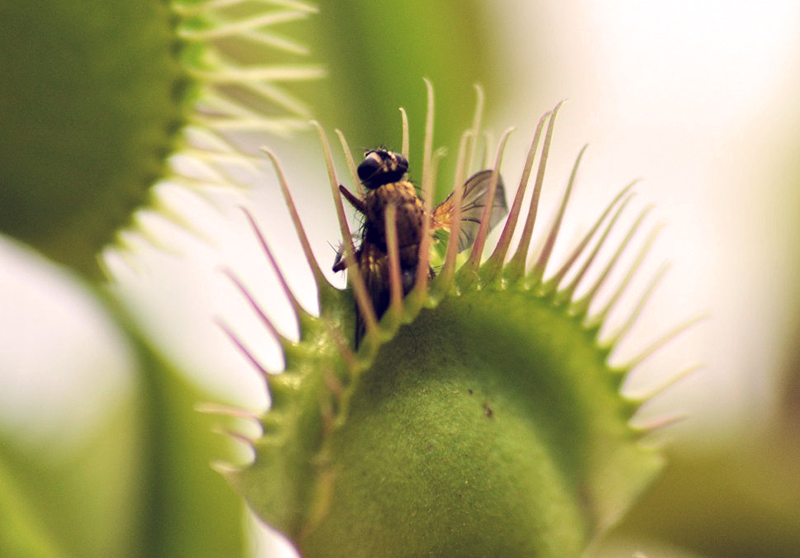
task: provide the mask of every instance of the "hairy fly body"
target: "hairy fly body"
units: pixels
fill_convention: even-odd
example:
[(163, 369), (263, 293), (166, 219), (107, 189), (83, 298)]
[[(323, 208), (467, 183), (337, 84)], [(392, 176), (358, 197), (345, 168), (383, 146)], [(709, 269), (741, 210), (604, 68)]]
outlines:
[[(340, 192), (364, 218), (359, 243), (355, 251), (354, 260), (363, 279), (377, 317), (381, 317), (390, 305), (389, 261), (386, 234), (386, 209), (394, 205), (401, 279), (404, 296), (413, 289), (416, 278), (425, 219), (430, 218), (429, 231), (450, 230), (455, 212), (453, 192), (428, 215), (414, 185), (407, 179), (408, 161), (402, 154), (380, 149), (367, 152), (357, 170), (359, 178), (366, 189), (364, 197), (357, 196), (340, 184)], [(502, 181), (499, 177), (493, 200), (488, 200), (492, 170), (482, 170), (466, 180), (462, 191), (458, 248), (459, 253), (472, 245), (479, 229), (481, 216), (487, 203), (492, 205), (489, 226), (494, 226), (508, 213)], [(356, 307), (356, 329), (355, 342), (356, 348), (364, 334), (364, 322)], [(344, 271), (348, 265), (340, 250), (334, 263), (333, 271)], [(429, 268), (429, 278), (434, 276), (433, 270)]]

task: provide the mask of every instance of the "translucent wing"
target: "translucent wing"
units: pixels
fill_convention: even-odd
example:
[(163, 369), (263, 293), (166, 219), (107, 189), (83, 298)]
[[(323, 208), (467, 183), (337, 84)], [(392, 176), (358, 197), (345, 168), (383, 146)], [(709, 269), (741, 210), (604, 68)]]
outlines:
[[(481, 217), (485, 206), (489, 202), (488, 198), (492, 174), (492, 170), (483, 170), (470, 177), (464, 185), (461, 203), (460, 224), (458, 243), (458, 252), (463, 251), (472, 245), (479, 230)], [(434, 210), (432, 217), (432, 226), (433, 230), (442, 229), (452, 230), (452, 221), (454, 214), (454, 191)], [(508, 212), (502, 178), (499, 175), (494, 197), (491, 201), (492, 206), (489, 221), (489, 229), (493, 228)]]

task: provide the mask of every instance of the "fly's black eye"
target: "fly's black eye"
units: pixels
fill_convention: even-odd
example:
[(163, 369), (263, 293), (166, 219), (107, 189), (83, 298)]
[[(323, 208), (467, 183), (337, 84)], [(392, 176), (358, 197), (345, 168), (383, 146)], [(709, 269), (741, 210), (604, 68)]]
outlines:
[(408, 168), (408, 162), (406, 158), (401, 154), (398, 153), (394, 154), (396, 162), (397, 170), (401, 172), (401, 176), (407, 172)]
[(404, 156), (390, 151), (382, 150), (368, 151), (364, 159), (358, 166), (357, 171), (359, 178), (367, 189), (375, 189), (383, 185), (399, 181), (404, 176), (408, 169), (408, 161)]
[(383, 162), (379, 157), (376, 152), (369, 152), (366, 157), (359, 165), (357, 169), (357, 173), (361, 181), (367, 186), (371, 178), (378, 174), (383, 166)]

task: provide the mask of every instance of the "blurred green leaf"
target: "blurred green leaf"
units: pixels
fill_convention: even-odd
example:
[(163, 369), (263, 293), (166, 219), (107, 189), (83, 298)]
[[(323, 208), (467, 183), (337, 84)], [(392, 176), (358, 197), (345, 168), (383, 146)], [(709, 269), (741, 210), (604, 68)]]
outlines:
[[(194, 408), (198, 402), (210, 400), (153, 350), (120, 309), (116, 311), (120, 322), (125, 324), (139, 361), (138, 389), (102, 420), (93, 434), (66, 455), (48, 453), (46, 443), (35, 450), (25, 449), (6, 434), (0, 447), (1, 556), (69, 556), (228, 557), (241, 556), (244, 551), (244, 517), (242, 501), (210, 466), (210, 461), (229, 457), (230, 443), (212, 431), (214, 426), (222, 426), (221, 419), (200, 414)], [(104, 296), (113, 308), (118, 308), (114, 300)]]
[(748, 441), (742, 438), (736, 444), (709, 449), (673, 451), (666, 473), (631, 512), (620, 530), (624, 534), (668, 542), (712, 558), (784, 558), (800, 555), (800, 455), (795, 443), (785, 444), (786, 440)]
[(185, 107), (181, 106), (187, 83), (177, 59), (180, 44), (172, 31), (175, 20), (167, 3), (156, 0), (141, 2), (108, 2), (97, 0), (47, 2), (47, 7), (21, 0), (4, 0), (0, 5), (0, 129), (5, 140), (0, 154), (0, 230), (28, 243), (55, 260), (64, 263), (90, 277), (100, 277), (95, 255), (130, 218), (133, 211), (147, 200), (149, 189), (164, 172), (165, 157), (172, 149)]
[(210, 468), (210, 463), (230, 456), (230, 442), (211, 430), (221, 424), (221, 418), (204, 415), (195, 410), (196, 403), (214, 400), (192, 385), (150, 345), (139, 331), (120, 311), (118, 316), (135, 343), (141, 369), (138, 407), (141, 413), (142, 427), (141, 475), (139, 479), (141, 494), (141, 508), (138, 518), (139, 541), (144, 556), (183, 556), (226, 557), (242, 555), (244, 546), (243, 505), (221, 476)]
[[(16, 480), (3, 465), (5, 460), (0, 460), (0, 555), (10, 558), (18, 557), (39, 558), (55, 558), (67, 555), (57, 547), (50, 532), (30, 506), (23, 492), (17, 484)], [(5, 459), (10, 446), (5, 439), (1, 445)]]
[[(28, 522), (38, 526), (40, 543), (50, 541), (66, 555), (83, 556), (134, 556), (138, 555), (133, 525), (139, 511), (136, 479), (139, 466), (136, 457), (140, 452), (140, 438), (130, 399), (118, 407), (114, 413), (109, 415), (86, 440), (66, 452), (56, 451), (48, 452), (46, 444), (35, 449), (24, 447), (17, 441), (5, 435), (0, 456), (0, 465), (4, 465), (8, 483), (13, 483), (18, 499), (16, 505), (6, 508), (14, 511), (9, 515), (15, 523), (28, 516)], [(3, 556), (27, 556), (27, 554), (2, 553)], [(12, 538), (20, 536), (15, 529)]]

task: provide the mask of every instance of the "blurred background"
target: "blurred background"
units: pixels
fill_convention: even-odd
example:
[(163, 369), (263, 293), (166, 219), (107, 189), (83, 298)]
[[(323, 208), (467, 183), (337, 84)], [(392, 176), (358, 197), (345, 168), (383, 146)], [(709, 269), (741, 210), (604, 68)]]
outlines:
[[(639, 177), (637, 204), (657, 206), (649, 222), (665, 224), (639, 278), (639, 290), (665, 260), (672, 267), (633, 331), (612, 356), (622, 364), (676, 325), (706, 313), (710, 317), (662, 349), (639, 368), (626, 387), (631, 393), (654, 388), (689, 367), (702, 366), (645, 407), (640, 422), (684, 414), (688, 418), (660, 434), (674, 461), (654, 490), (597, 552), (604, 556), (629, 556), (638, 549), (653, 557), (800, 556), (800, 476), (797, 472), (800, 424), (800, 248), (800, 4), (791, 1), (745, 2), (493, 2), (412, 1), (398, 5), (364, 0), (336, 6), (321, 3), (318, 14), (283, 31), (310, 45), (311, 58), (327, 67), (327, 79), (296, 88), (334, 141), (333, 129), (342, 129), (354, 151), (379, 145), (400, 149), (400, 106), (408, 111), (412, 131), (411, 169), (420, 158), (425, 95), (423, 76), (433, 81), (436, 97), (436, 143), (450, 148), (440, 174), (449, 177), (460, 132), (469, 125), (475, 102), (474, 82), (486, 92), (486, 127), (497, 137), (509, 126), (516, 127), (502, 166), (508, 189), (517, 181), (537, 119), (562, 99), (568, 99), (558, 118), (544, 195), (545, 211), (556, 202), (580, 147), (589, 143), (559, 249), (562, 255), (620, 188)], [(160, 193), (201, 231), (200, 239), (153, 213), (141, 217), (168, 250), (134, 238), (134, 255), (106, 254), (116, 290), (156, 346), (211, 397), (258, 412), (269, 402), (256, 372), (213, 323), (222, 317), (271, 370), (282, 367), (276, 348), (242, 298), (218, 269), (226, 265), (236, 270), (284, 332), (295, 335), (289, 309), (238, 206), (253, 211), (302, 302), (313, 309), (313, 289), (271, 168), (264, 162), (263, 173), (245, 178), (251, 187), (242, 191), (214, 190), (201, 197), (166, 183)], [(3, 236), (0, 246), (0, 429), (26, 447), (73, 459), (129, 398), (133, 377), (130, 351), (79, 280)], [(241, 141), (252, 154), (264, 143), (278, 154), (323, 270), (333, 261), (338, 235), (319, 139), (311, 131), (287, 137), (246, 137)], [(252, 555), (292, 555), (252, 521)], [(135, 447), (104, 448), (104, 456), (122, 461)], [(442, 198), (452, 186), (445, 180), (437, 194)], [(338, 154), (340, 176), (348, 176)]]

